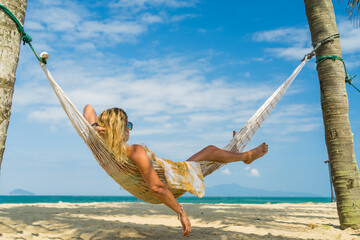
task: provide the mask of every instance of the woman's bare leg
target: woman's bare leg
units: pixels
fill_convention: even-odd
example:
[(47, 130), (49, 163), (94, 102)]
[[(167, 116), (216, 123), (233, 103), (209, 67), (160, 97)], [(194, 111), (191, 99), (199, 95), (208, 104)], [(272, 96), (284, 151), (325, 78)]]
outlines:
[(97, 121), (97, 115), (94, 109), (91, 105), (87, 104), (84, 108), (83, 113), (83, 115), (87, 121), (91, 124), (96, 123)]
[(242, 153), (236, 153), (227, 151), (220, 149), (215, 146), (211, 145), (206, 147), (188, 159), (187, 161), (214, 161), (218, 162), (227, 163), (233, 162), (242, 161), (246, 164), (250, 164), (251, 163), (255, 160), (265, 155), (268, 151), (268, 144), (264, 143), (258, 146), (258, 147), (246, 152)]

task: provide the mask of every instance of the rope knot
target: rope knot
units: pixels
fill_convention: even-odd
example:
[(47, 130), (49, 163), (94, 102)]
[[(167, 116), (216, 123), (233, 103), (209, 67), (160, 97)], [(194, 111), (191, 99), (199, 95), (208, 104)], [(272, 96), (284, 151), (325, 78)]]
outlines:
[(353, 85), (353, 80), (357, 75), (354, 76), (350, 74), (348, 74), (345, 79), (345, 82), (349, 84), (349, 85)]
[(345, 83), (349, 83), (348, 84), (353, 86), (356, 90), (360, 92), (360, 91), (357, 87), (353, 85), (353, 79), (358, 75), (352, 76), (354, 75), (347, 74), (347, 70), (344, 62), (342, 58), (335, 55), (331, 56), (322, 56), (318, 57), (316, 61), (317, 65), (317, 70), (319, 65), (319, 64), (328, 59), (330, 59), (334, 61), (336, 60), (340, 60), (343, 64), (345, 73)]
[(340, 60), (340, 58), (334, 55), (335, 56), (331, 56), (330, 59), (332, 59), (334, 61), (338, 59)]
[(345, 79), (345, 83), (349, 83), (348, 84), (352, 85), (352, 79), (349, 79), (348, 75)]
[(22, 37), (22, 41), (23, 40), (25, 46), (25, 43), (30, 43), (32, 40), (31, 36), (27, 34), (26, 35), (25, 31)]
[(318, 65), (322, 62), (328, 59), (330, 59), (334, 61), (337, 60), (339, 60), (343, 62), (343, 59), (342, 58), (335, 55), (331, 55), (333, 56), (322, 56), (318, 57), (316, 61), (317, 65)]

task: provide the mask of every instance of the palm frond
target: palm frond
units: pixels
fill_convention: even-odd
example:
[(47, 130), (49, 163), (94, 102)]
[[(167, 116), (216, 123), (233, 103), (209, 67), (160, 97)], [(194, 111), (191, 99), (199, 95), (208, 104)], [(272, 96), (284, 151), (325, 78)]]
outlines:
[(360, 0), (348, 0), (347, 7), (347, 11), (346, 11), (350, 16), (351, 17), (355, 17), (353, 18), (359, 19), (360, 2)]

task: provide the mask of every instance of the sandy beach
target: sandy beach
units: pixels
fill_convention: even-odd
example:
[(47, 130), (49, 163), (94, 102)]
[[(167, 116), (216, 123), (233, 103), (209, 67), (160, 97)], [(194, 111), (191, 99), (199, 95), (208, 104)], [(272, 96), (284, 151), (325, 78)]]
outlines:
[(310, 203), (300, 204), (195, 204), (183, 204), (192, 223), (192, 231), (189, 237), (183, 237), (180, 223), (173, 212), (163, 205), (153, 205), (145, 203), (58, 203), (20, 204), (0, 204), (0, 239), (132, 239), (228, 239), (360, 239), (360, 230), (340, 230), (335, 203), (317, 204)]

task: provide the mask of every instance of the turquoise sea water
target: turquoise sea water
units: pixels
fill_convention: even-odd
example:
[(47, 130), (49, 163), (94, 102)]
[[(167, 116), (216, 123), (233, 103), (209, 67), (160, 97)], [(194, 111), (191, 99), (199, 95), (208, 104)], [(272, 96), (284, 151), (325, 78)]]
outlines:
[[(199, 203), (216, 204), (220, 203), (233, 204), (262, 204), (270, 202), (271, 203), (302, 203), (307, 202), (322, 203), (326, 203), (331, 202), (331, 199), (326, 197), (205, 197), (201, 198), (191, 197), (180, 197), (177, 201), (184, 203)], [(56, 203), (60, 202), (79, 203), (106, 202), (138, 202), (137, 198), (130, 196), (0, 196), (0, 204), (11, 203)]]

